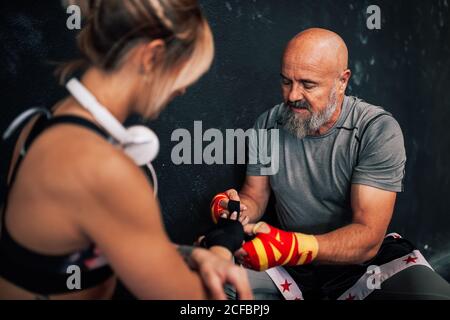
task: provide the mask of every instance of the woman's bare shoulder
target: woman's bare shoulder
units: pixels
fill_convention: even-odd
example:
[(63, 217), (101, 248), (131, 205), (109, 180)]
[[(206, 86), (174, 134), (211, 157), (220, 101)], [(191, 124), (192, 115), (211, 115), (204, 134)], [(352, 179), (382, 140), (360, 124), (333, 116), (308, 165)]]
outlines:
[(58, 187), (62, 192), (66, 188), (68, 192), (77, 192), (81, 194), (88, 192), (100, 193), (104, 190), (120, 185), (134, 184), (149, 188), (145, 175), (121, 149), (94, 132), (81, 127), (73, 126), (60, 126), (53, 128), (42, 134), (32, 147), (29, 154), (27, 164), (29, 171), (43, 179), (47, 187)]
[(144, 173), (118, 146), (114, 146), (102, 137), (90, 131), (68, 126), (53, 132), (48, 131), (48, 136), (43, 138), (41, 146), (37, 146), (36, 154), (48, 153), (44, 157), (48, 159), (43, 161), (43, 170), (48, 170), (52, 173), (50, 193), (57, 192), (65, 202), (74, 203), (85, 209), (86, 215), (76, 213), (76, 219), (82, 219), (85, 215), (91, 222), (93, 217), (92, 212), (96, 212), (96, 216), (102, 221), (104, 217), (109, 219), (111, 214), (119, 215), (120, 219), (130, 219), (132, 215), (145, 212), (147, 216), (149, 211), (159, 212), (158, 205), (153, 196), (153, 190)]

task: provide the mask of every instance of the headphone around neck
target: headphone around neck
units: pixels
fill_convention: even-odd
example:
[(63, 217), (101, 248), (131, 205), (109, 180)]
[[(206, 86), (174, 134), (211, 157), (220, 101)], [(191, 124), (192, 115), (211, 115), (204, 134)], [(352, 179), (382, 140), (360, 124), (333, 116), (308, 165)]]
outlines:
[(145, 126), (141, 125), (136, 125), (126, 128), (109, 112), (107, 108), (100, 104), (94, 96), (81, 82), (73, 77), (66, 85), (67, 89), (71, 94), (84, 108), (90, 112), (103, 129), (105, 129), (118, 143), (126, 154), (139, 166), (145, 165), (149, 168), (153, 181), (155, 196), (157, 195), (158, 186), (156, 174), (151, 162), (157, 157), (159, 150), (159, 140), (157, 136), (152, 130)]
[[(159, 151), (159, 141), (157, 135), (147, 127), (142, 125), (137, 125), (126, 128), (102, 105), (98, 101), (77, 79), (73, 78), (66, 84), (66, 88), (71, 94), (84, 108), (90, 112), (103, 129), (107, 131), (111, 136), (121, 147), (126, 154), (139, 166), (146, 166), (149, 170), (152, 177), (154, 192), (154, 196), (157, 197), (158, 187), (158, 182), (156, 173), (151, 163), (156, 157)], [(41, 108), (31, 108), (20, 114), (9, 126), (2, 136), (2, 140), (5, 141), (9, 139), (20, 126), (33, 116), (40, 113), (45, 115), (48, 120), (52, 118), (52, 114), (47, 109)], [(25, 148), (22, 147), (22, 153)]]

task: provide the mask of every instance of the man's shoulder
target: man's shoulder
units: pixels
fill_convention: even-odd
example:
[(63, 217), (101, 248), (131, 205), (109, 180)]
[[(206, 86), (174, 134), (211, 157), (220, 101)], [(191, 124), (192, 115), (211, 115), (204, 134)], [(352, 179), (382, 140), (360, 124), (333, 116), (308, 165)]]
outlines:
[(356, 97), (349, 96), (347, 106), (349, 109), (348, 115), (344, 123), (344, 126), (349, 127), (356, 128), (360, 140), (365, 140), (366, 142), (369, 140), (376, 139), (381, 141), (395, 135), (402, 135), (402, 131), (399, 124), (392, 114), (384, 109), (383, 107), (372, 104)]
[(364, 131), (374, 123), (382, 123), (389, 126), (393, 124), (397, 124), (397, 122), (392, 114), (384, 109), (383, 107), (369, 103), (357, 97), (351, 96), (346, 96), (347, 103), (346, 107), (349, 109), (348, 114), (344, 122), (344, 126), (352, 127), (357, 128), (360, 133)]

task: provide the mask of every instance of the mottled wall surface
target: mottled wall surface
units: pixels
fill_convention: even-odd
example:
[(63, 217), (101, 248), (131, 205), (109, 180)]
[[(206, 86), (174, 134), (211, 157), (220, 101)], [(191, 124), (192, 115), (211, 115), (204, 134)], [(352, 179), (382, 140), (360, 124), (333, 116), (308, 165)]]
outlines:
[[(450, 114), (449, 84), (450, 76), (450, 22), (449, 1), (359, 1), (239, 0), (221, 1), (206, 0), (201, 2), (212, 26), (216, 44), (216, 57), (210, 72), (183, 96), (172, 103), (156, 122), (150, 123), (160, 137), (162, 150), (155, 164), (161, 184), (160, 199), (166, 225), (172, 240), (179, 242), (189, 242), (210, 225), (208, 206), (211, 197), (217, 192), (232, 187), (239, 188), (244, 176), (245, 166), (221, 165), (173, 165), (170, 156), (175, 143), (170, 140), (174, 128), (186, 128), (193, 132), (194, 120), (202, 120), (203, 129), (249, 128), (258, 115), (280, 101), (279, 74), (280, 57), (284, 46), (291, 37), (303, 29), (315, 26), (329, 28), (340, 34), (348, 44), (353, 75), (348, 92), (374, 104), (381, 105), (394, 114), (403, 128), (408, 156), (406, 184), (406, 191), (398, 197), (395, 215), (390, 228), (414, 241), (440, 273), (450, 279), (450, 147), (450, 135), (448, 121)], [(69, 31), (65, 26), (68, 15), (61, 8), (58, 1), (34, 1), (27, 5), (25, 1), (14, 1), (14, 5), (1, 3), (0, 18), (0, 51), (1, 109), (0, 126), (2, 130), (22, 110), (35, 105), (50, 106), (65, 94), (52, 76), (52, 61), (59, 61), (76, 56), (74, 43), (75, 31)], [(366, 7), (376, 3), (381, 9), (381, 30), (368, 30), (366, 26)], [(5, 163), (5, 150), (1, 150), (2, 169)]]

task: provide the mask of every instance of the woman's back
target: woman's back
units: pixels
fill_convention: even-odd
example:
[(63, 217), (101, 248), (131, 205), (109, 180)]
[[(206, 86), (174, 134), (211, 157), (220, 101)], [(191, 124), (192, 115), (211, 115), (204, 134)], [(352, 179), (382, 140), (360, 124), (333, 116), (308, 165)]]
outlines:
[[(88, 248), (92, 243), (91, 239), (80, 229), (80, 220), (88, 218), (88, 215), (95, 215), (95, 208), (92, 201), (92, 189), (96, 184), (94, 175), (103, 161), (110, 161), (115, 157), (122, 158), (120, 152), (98, 134), (83, 127), (67, 124), (62, 124), (46, 130), (35, 139), (22, 161), (9, 191), (8, 204), (5, 213), (5, 227), (13, 239), (23, 247), (37, 253), (48, 256), (58, 256), (70, 254)], [(10, 168), (10, 178), (16, 164), (20, 150), (34, 124), (34, 119), (23, 130), (18, 140), (14, 153), (13, 163)], [(108, 281), (109, 285), (100, 292), (96, 289), (97, 298), (105, 297), (105, 294), (111, 295), (114, 281)], [(55, 115), (69, 114), (71, 109), (70, 105), (66, 110), (58, 110)], [(89, 119), (90, 115), (82, 115)]]

